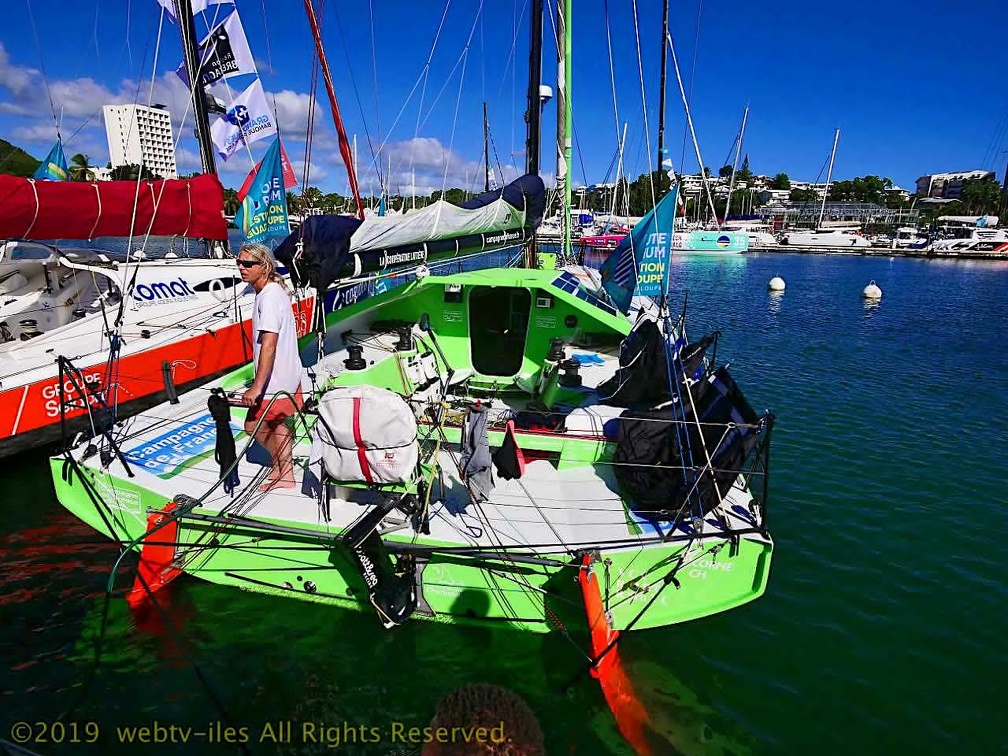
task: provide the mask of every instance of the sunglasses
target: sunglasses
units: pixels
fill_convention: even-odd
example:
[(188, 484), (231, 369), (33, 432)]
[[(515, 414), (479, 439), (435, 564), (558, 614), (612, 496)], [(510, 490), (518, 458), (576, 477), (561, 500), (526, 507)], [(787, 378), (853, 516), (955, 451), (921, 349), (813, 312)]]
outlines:
[(251, 268), (256, 266), (262, 264), (261, 261), (251, 260), (247, 260), (237, 259), (236, 261), (239, 266), (246, 268)]

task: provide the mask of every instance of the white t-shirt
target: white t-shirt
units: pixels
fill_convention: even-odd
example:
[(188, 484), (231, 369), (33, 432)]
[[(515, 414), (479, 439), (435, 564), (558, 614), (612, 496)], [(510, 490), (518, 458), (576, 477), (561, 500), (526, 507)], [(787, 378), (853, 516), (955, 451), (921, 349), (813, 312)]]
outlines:
[(253, 364), (258, 367), (261, 348), (261, 332), (272, 332), (278, 334), (277, 350), (272, 371), (263, 393), (269, 396), (279, 391), (286, 391), (294, 394), (301, 385), (302, 366), (298, 350), (296, 325), (293, 314), (291, 299), (280, 284), (270, 281), (261, 291), (256, 294), (252, 318), (253, 334)]

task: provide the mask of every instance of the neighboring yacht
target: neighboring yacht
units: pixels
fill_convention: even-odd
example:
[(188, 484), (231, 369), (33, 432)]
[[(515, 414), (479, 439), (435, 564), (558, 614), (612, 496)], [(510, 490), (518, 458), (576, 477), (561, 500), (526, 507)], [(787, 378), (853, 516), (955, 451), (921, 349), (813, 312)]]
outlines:
[(993, 253), (1008, 253), (1008, 230), (978, 227), (966, 229), (969, 235), (961, 237), (936, 240), (931, 245), (930, 249), (932, 253), (941, 254), (968, 252)]
[(866, 248), (871, 246), (870, 241), (860, 233), (860, 227), (839, 227), (835, 228), (822, 228), (815, 230), (794, 231), (785, 235), (781, 243), (791, 246), (802, 247), (843, 248)]

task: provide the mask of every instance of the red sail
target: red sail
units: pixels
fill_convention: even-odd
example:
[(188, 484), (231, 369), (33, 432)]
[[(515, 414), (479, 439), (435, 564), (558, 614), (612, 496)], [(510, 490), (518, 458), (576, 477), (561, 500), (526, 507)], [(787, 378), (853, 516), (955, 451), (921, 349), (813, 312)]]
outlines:
[(121, 237), (151, 235), (172, 235), (219, 240), (227, 240), (227, 225), (223, 211), (223, 188), (216, 176), (205, 174), (189, 179), (146, 181), (53, 182), (0, 175), (0, 239), (92, 239), (96, 237)]

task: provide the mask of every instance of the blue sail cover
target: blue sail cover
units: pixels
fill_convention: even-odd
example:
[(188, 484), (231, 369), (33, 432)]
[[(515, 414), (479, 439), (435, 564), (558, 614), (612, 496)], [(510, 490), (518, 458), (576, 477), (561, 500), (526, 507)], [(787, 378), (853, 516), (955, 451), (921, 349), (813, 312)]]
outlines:
[[(418, 266), (432, 260), (521, 244), (531, 236), (531, 232), (541, 221), (545, 206), (545, 188), (541, 178), (531, 174), (520, 177), (501, 189), (478, 196), (458, 207), (442, 200), (419, 210), (401, 215), (371, 216), (364, 220), (334, 215), (310, 216), (299, 229), (282, 241), (275, 251), (276, 258), (290, 269), (296, 285), (307, 283), (320, 290), (328, 289), (337, 279), (355, 277), (366, 273)], [(298, 260), (293, 259), (302, 240), (302, 252)]]
[(669, 263), (671, 255), (678, 187), (676, 184), (634, 227), (631, 232), (622, 239), (617, 247), (604, 262), (600, 269), (603, 287), (614, 303), (624, 314), (628, 313), (633, 294), (655, 297), (664, 294), (668, 288)]

